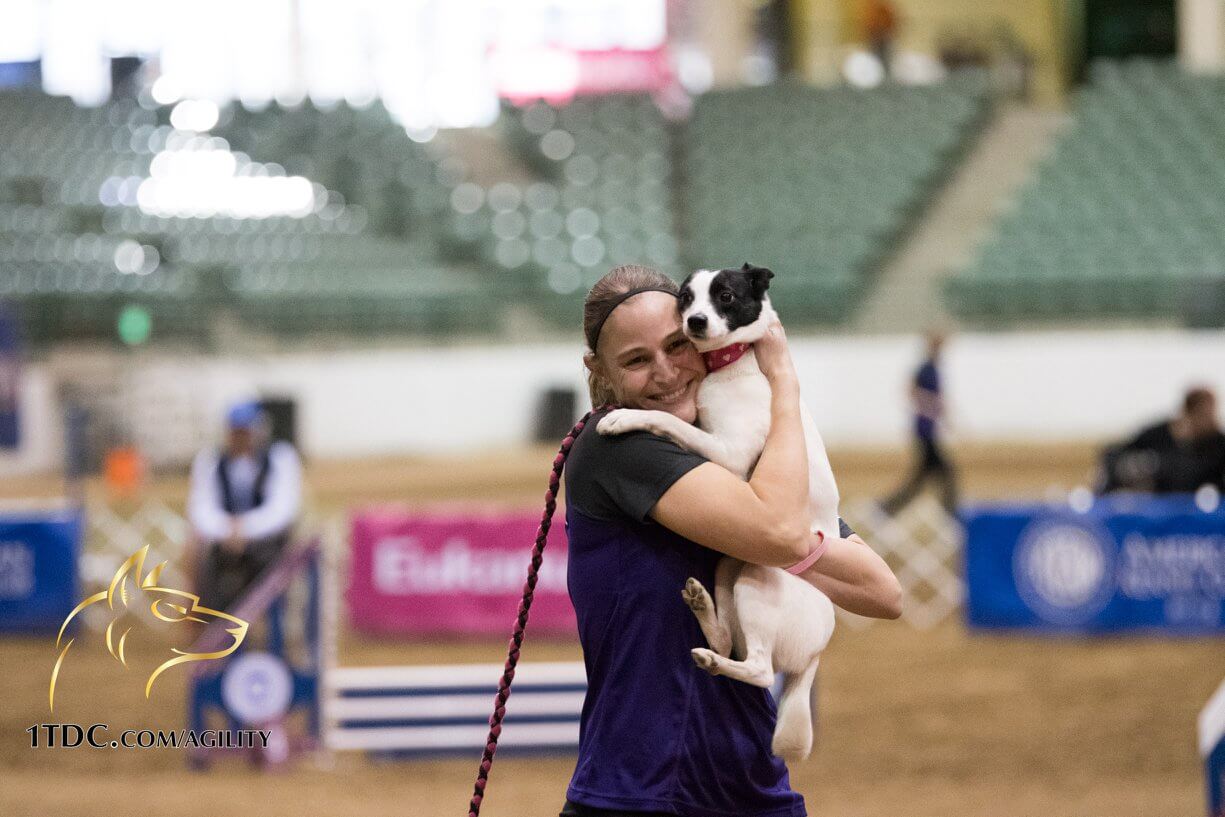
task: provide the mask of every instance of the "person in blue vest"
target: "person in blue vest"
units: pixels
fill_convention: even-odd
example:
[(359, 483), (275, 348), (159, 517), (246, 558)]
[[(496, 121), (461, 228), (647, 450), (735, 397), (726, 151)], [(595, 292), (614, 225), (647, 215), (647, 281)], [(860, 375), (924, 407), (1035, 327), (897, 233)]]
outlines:
[(220, 450), (206, 448), (197, 455), (192, 467), (188, 514), (196, 547), (194, 557), (197, 592), (204, 606), (225, 611), (281, 552), (288, 541), (302, 505), (302, 470), (297, 452), (288, 442), (270, 442), (268, 423), (257, 402), (241, 402), (228, 409), (226, 443)]
[(936, 481), (939, 487), (939, 499), (947, 512), (955, 517), (957, 513), (957, 487), (954, 469), (940, 441), (940, 430), (945, 408), (942, 393), (942, 380), (939, 369), (940, 355), (945, 336), (938, 332), (932, 332), (927, 335), (927, 356), (915, 373), (911, 386), (911, 399), (914, 415), (914, 436), (916, 455), (911, 472), (902, 484), (887, 498), (880, 503), (886, 513), (894, 515), (913, 500), (927, 481)]

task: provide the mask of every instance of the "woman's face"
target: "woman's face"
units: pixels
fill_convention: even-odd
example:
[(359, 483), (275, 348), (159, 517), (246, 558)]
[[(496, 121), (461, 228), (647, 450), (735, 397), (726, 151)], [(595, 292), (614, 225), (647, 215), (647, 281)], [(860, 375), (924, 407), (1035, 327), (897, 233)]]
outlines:
[(675, 297), (665, 292), (648, 291), (633, 296), (615, 308), (604, 324), (598, 343), (598, 356), (590, 364), (609, 381), (620, 405), (632, 408), (666, 411), (690, 424), (697, 418), (696, 396), (698, 387), (706, 372), (701, 355), (683, 333)]

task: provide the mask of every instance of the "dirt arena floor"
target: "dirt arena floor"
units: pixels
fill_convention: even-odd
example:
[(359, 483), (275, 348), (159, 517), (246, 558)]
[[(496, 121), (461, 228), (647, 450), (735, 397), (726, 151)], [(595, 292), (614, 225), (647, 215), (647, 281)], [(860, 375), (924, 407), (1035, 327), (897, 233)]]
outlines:
[[(821, 736), (814, 757), (793, 769), (793, 785), (805, 794), (811, 814), (853, 817), (1180, 817), (1204, 813), (1203, 778), (1195, 748), (1195, 715), (1225, 675), (1225, 646), (1221, 639), (1120, 638), (1076, 640), (974, 634), (954, 620), (924, 633), (901, 623), (878, 623), (864, 630), (840, 628), (822, 666)], [(208, 773), (190, 773), (175, 750), (32, 749), (27, 728), (45, 722), (108, 723), (111, 731), (183, 727), (183, 676), (168, 671), (146, 702), (141, 691), (142, 665), (156, 664), (157, 642), (133, 648), (127, 672), (101, 649), (80, 652), (66, 662), (54, 717), (47, 712), (47, 685), (56, 654), (51, 636), (0, 639), (4, 697), (0, 710), (0, 816), (72, 817), (98, 814), (227, 817), (334, 815), (417, 817), (465, 813), (478, 757), (434, 762), (375, 763), (353, 755), (306, 759), (278, 774), (259, 774), (237, 760), (220, 762)], [(494, 501), (531, 508), (539, 500), (551, 451), (540, 450), (474, 460), (312, 465), (310, 480), (315, 504), (333, 509), (366, 502)], [(971, 498), (1033, 497), (1086, 481), (1092, 448), (1020, 449), (961, 449), (961, 471)], [(491, 817), (547, 817), (558, 812), (574, 758), (498, 758), (482, 813)], [(339, 664), (358, 665), (484, 661), (501, 662), (505, 641), (438, 644), (360, 638), (347, 632), (340, 635)], [(835, 451), (833, 458), (845, 496), (876, 496), (893, 483), (905, 454)], [(533, 640), (529, 632), (523, 660), (578, 659), (577, 644)], [(54, 479), (0, 488), (0, 498), (55, 493)], [(169, 499), (181, 498), (182, 480), (166, 479), (152, 489)]]

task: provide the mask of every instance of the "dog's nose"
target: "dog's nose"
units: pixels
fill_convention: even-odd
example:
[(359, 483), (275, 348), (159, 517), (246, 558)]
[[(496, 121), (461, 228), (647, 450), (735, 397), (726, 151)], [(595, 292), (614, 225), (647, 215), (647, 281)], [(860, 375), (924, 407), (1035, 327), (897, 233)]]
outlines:
[(690, 331), (697, 332), (705, 331), (708, 325), (708, 320), (706, 316), (701, 314), (697, 314), (690, 316), (687, 320), (687, 326)]

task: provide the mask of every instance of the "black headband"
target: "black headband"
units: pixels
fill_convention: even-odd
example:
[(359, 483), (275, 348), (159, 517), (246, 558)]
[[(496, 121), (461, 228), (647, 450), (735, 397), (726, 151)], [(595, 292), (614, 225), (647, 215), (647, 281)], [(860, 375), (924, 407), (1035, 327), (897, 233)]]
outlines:
[(590, 342), (591, 352), (595, 352), (602, 327), (614, 309), (627, 299), (642, 292), (655, 291), (664, 292), (678, 298), (678, 293), (670, 289), (660, 286), (645, 286), (632, 289), (622, 293), (608, 303), (603, 314), (595, 324)]

